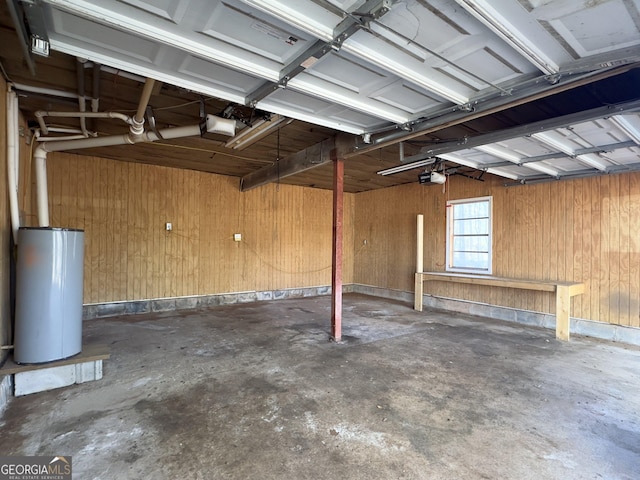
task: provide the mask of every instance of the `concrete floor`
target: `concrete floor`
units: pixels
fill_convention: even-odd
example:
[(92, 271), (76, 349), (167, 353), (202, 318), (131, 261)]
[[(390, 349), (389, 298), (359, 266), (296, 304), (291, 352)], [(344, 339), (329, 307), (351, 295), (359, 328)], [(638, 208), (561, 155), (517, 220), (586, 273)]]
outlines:
[(73, 455), (74, 479), (516, 479), (637, 479), (640, 475), (640, 349), (577, 337), (567, 344), (555, 341), (553, 331), (439, 312), (414, 312), (408, 304), (352, 294), (344, 298), (344, 344), (328, 343), (329, 296), (226, 306), (177, 314), (147, 314), (86, 322), (84, 332), (88, 340), (111, 344), (112, 359), (105, 361), (103, 380), (11, 400), (4, 415), (0, 437), (1, 455), (36, 454)]

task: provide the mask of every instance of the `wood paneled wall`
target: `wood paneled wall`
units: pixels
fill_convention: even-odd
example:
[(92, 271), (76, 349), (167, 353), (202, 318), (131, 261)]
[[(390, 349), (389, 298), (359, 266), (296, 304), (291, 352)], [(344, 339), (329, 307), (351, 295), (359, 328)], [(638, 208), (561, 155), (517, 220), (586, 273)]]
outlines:
[[(7, 109), (6, 96), (7, 86), (5, 80), (0, 78), (0, 112), (3, 112), (0, 116), (0, 196), (3, 200), (0, 204), (0, 307), (0, 345), (6, 345), (11, 343), (11, 329), (10, 286), (10, 260), (12, 255), (10, 235), (12, 236), (8, 202), (7, 167)], [(0, 351), (0, 365), (5, 359), (9, 351)]]
[[(85, 303), (89, 303), (330, 285), (332, 192), (275, 183), (243, 194), (238, 191), (237, 179), (212, 174), (66, 154), (51, 154), (48, 161), (49, 187), (52, 225), (86, 230), (85, 279)], [(586, 282), (586, 294), (573, 299), (572, 316), (636, 327), (640, 326), (640, 174), (625, 174), (507, 188), (497, 178), (481, 182), (453, 176), (444, 187), (413, 184), (345, 196), (345, 242), (344, 283), (358, 283), (412, 292), (415, 255), (415, 216), (425, 214), (425, 270), (444, 271), (445, 261), (446, 200), (493, 195), (494, 275), (507, 277)], [(549, 313), (554, 311), (554, 296), (538, 292), (443, 283), (428, 285), (431, 294)], [(33, 213), (34, 201), (29, 194), (23, 196), (23, 209)], [(24, 169), (23, 182), (31, 181), (29, 168)], [(233, 242), (233, 233), (242, 233), (242, 242)], [(32, 213), (26, 216), (26, 224), (36, 224)], [(171, 233), (165, 230), (166, 221), (174, 224)]]
[[(571, 316), (633, 327), (640, 327), (640, 173), (602, 176), (584, 179), (505, 188), (499, 180), (481, 182), (459, 177), (451, 177), (445, 187), (414, 184), (361, 193), (356, 195), (354, 250), (355, 259), (354, 282), (413, 292), (413, 273), (415, 269), (416, 215), (421, 212), (425, 217), (424, 257), (426, 271), (445, 271), (445, 256), (446, 200), (493, 195), (493, 268), (495, 276), (566, 281), (582, 281), (586, 283), (586, 293), (573, 299)], [(553, 295), (530, 291), (430, 282), (426, 290), (437, 295), (549, 313), (555, 311)]]
[[(84, 302), (93, 303), (260, 290), (271, 290), (326, 285), (331, 284), (332, 191), (274, 184), (243, 193), (238, 192), (238, 179), (206, 173), (60, 153), (48, 157), (50, 214), (52, 226), (84, 229), (85, 233), (85, 261)], [(353, 223), (354, 195), (345, 195), (345, 284), (353, 281)], [(234, 242), (233, 233), (242, 233), (242, 242)], [(166, 222), (172, 222), (173, 231), (165, 231)]]

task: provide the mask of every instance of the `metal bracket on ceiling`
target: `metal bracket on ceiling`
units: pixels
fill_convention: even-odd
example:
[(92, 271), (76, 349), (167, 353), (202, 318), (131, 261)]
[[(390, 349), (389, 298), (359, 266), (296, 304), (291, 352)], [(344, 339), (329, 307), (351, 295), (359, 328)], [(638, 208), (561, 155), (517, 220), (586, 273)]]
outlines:
[(362, 23), (366, 25), (373, 20), (377, 20), (390, 11), (393, 5), (394, 1), (390, 0), (384, 0), (373, 6), (369, 11), (359, 12), (353, 12), (349, 15), (360, 18)]
[(556, 85), (561, 80), (562, 76), (561, 74), (552, 74), (554, 75), (549, 75), (545, 77), (545, 78), (548, 83), (552, 85)]
[(377, 19), (389, 11), (393, 4), (393, 0), (367, 0), (362, 6), (362, 12), (348, 14), (334, 29), (333, 38), (326, 42), (318, 40), (282, 69), (279, 80), (275, 82), (266, 82), (246, 96), (246, 104), (252, 107), (256, 107), (259, 102), (279, 89), (286, 88), (290, 80), (312, 66), (331, 51), (339, 52), (344, 42), (362, 28), (366, 27), (362, 22), (362, 18), (368, 17), (368, 21)]

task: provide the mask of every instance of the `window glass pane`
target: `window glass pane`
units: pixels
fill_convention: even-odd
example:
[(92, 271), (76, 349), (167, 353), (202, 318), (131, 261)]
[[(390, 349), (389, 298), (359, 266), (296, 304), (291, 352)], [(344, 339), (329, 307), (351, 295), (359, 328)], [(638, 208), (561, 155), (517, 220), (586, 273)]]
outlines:
[(481, 252), (488, 253), (489, 249), (489, 236), (472, 236), (470, 237), (454, 237), (454, 243), (453, 247), (454, 251)]
[(447, 246), (447, 269), (480, 273), (492, 273), (491, 244), (491, 197), (471, 199), (467, 201), (453, 201), (447, 210), (447, 223), (448, 227)]
[(489, 216), (489, 201), (484, 201), (482, 202), (474, 202), (470, 203), (454, 204), (454, 215), (456, 219), (476, 218), (485, 217)]
[(480, 219), (457, 220), (457, 218), (454, 222), (454, 229), (453, 234), (456, 235), (481, 235), (479, 234), (488, 235), (489, 233), (489, 219), (484, 218)]
[(454, 252), (453, 257), (453, 267), (456, 268), (482, 269), (485, 270), (489, 269), (489, 255), (485, 253), (458, 252)]

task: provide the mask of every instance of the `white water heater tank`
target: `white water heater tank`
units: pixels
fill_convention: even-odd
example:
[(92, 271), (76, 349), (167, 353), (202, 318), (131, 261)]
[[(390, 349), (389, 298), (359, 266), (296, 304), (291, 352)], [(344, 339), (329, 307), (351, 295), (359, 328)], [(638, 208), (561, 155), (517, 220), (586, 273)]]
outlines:
[(19, 363), (43, 363), (68, 358), (81, 352), (82, 346), (83, 268), (84, 240), (84, 232), (81, 230), (48, 228), (20, 228), (18, 235), (18, 253), (16, 273), (16, 311), (14, 345), (14, 362)]

